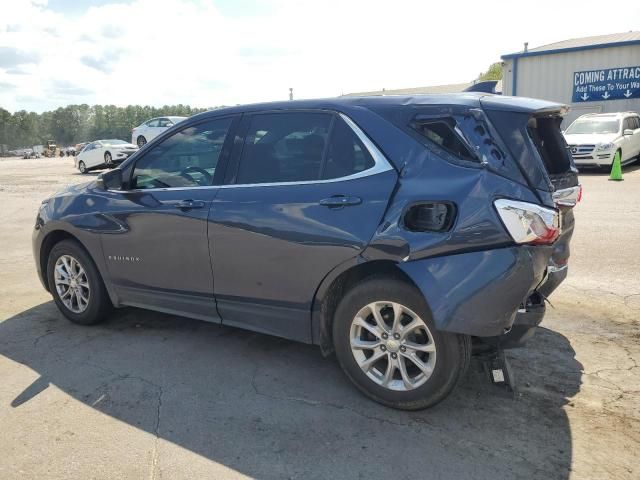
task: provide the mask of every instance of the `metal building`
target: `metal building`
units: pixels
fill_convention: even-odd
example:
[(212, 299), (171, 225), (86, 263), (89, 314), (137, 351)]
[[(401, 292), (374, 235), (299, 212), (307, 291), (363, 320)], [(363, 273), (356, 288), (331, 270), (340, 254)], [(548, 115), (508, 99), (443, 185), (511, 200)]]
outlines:
[(565, 121), (565, 125), (584, 113), (601, 113), (625, 111), (633, 111), (640, 112), (640, 31), (598, 36), (567, 40), (535, 48), (528, 49), (526, 43), (523, 51), (502, 56), (503, 64), (503, 94), (539, 98), (569, 104), (572, 108)]

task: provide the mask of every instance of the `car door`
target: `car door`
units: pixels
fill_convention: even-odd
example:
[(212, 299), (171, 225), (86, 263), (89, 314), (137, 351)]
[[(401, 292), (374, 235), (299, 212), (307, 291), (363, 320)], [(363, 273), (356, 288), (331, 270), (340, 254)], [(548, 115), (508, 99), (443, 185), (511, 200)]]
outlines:
[(91, 168), (96, 166), (103, 161), (97, 161), (97, 159), (99, 152), (100, 143), (96, 141), (91, 143), (84, 152), (83, 159), (82, 159), (85, 163), (86, 167)]
[(160, 119), (158, 118), (148, 121), (145, 125), (145, 131), (144, 135), (147, 141), (148, 142), (160, 134), (164, 129), (159, 127)]
[(632, 140), (633, 144), (635, 148), (634, 151), (636, 156), (640, 154), (640, 116), (631, 117), (631, 127), (633, 131)]
[[(623, 119), (622, 127), (623, 141), (622, 151), (623, 149), (622, 161), (628, 161), (637, 155), (639, 148), (638, 144), (640, 136), (635, 133), (635, 117), (627, 117)], [(625, 135), (625, 132), (629, 131), (634, 132), (629, 135)]]
[(218, 317), (213, 296), (213, 282), (207, 234), (207, 216), (212, 201), (218, 191), (218, 165), (228, 154), (230, 133), (235, 121), (234, 117), (210, 119), (187, 125), (145, 152), (123, 170), (123, 177), (128, 180), (123, 191), (108, 191), (109, 198), (104, 220), (112, 227), (102, 235), (103, 251), (111, 279), (122, 303), (216, 321)]
[(219, 313), (225, 323), (307, 342), (311, 340), (310, 311), (315, 292), (323, 278), (335, 267), (359, 255), (378, 227), (397, 179), (396, 172), (362, 131), (343, 115), (330, 112), (286, 111), (245, 115), (242, 124), (243, 140), (236, 142), (227, 180), (215, 198), (209, 214), (209, 238), (215, 277), (214, 290)]

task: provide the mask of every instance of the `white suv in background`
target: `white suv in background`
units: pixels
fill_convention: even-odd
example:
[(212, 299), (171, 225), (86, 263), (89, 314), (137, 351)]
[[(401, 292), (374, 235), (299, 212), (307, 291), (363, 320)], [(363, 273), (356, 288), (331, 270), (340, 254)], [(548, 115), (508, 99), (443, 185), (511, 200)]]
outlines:
[(166, 130), (175, 124), (189, 117), (175, 116), (166, 116), (164, 117), (159, 117), (148, 120), (139, 126), (132, 129), (131, 133), (132, 137), (131, 143), (135, 144), (141, 147)]
[(622, 164), (629, 163), (640, 156), (640, 116), (634, 112), (622, 112), (618, 113), (588, 114), (582, 116), (575, 120), (564, 132), (565, 139), (569, 147), (575, 163), (579, 167), (584, 166), (611, 167), (616, 153), (620, 151)]

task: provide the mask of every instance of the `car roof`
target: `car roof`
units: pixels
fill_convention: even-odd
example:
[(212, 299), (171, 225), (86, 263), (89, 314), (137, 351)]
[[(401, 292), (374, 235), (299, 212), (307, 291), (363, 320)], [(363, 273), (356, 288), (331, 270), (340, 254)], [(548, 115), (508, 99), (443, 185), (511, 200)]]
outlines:
[(249, 104), (218, 108), (192, 116), (190, 120), (234, 114), (247, 113), (259, 111), (319, 109), (345, 111), (360, 108), (374, 109), (387, 107), (443, 105), (460, 105), (478, 109), (482, 104), (482, 108), (518, 111), (531, 111), (558, 108), (566, 108), (565, 105), (547, 101), (522, 97), (512, 97), (475, 92), (463, 92), (461, 93), (439, 94), (399, 95), (388, 95), (353, 97), (340, 97), (319, 99), (295, 100)]

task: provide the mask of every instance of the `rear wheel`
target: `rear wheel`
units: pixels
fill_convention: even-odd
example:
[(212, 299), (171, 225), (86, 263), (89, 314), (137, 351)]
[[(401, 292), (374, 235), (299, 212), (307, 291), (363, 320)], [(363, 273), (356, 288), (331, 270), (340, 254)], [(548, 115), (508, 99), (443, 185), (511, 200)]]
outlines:
[(112, 157), (110, 153), (111, 152), (105, 152), (104, 156), (105, 164), (108, 166), (106, 167), (111, 167), (113, 163)]
[(468, 367), (470, 356), (470, 339), (466, 336), (436, 331), (428, 308), (421, 294), (415, 287), (401, 280), (373, 277), (349, 291), (341, 301), (336, 311), (333, 328), (334, 345), (339, 362), (346, 374), (361, 391), (374, 400), (390, 407), (408, 410), (415, 410), (429, 407), (444, 399), (453, 389)]
[(80, 173), (84, 174), (88, 172), (88, 170), (86, 167), (85, 163), (82, 161), (81, 160), (78, 164), (78, 168), (80, 172)]
[(147, 142), (146, 138), (143, 136), (139, 136), (137, 139), (137, 144), (139, 148), (140, 148), (146, 144)]
[(86, 252), (78, 243), (68, 240), (64, 240), (55, 245), (50, 252), (47, 264), (47, 276), (49, 289), (59, 310), (72, 322), (84, 325), (90, 325), (100, 322), (111, 311), (111, 303), (100, 275), (92, 260)]

